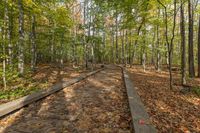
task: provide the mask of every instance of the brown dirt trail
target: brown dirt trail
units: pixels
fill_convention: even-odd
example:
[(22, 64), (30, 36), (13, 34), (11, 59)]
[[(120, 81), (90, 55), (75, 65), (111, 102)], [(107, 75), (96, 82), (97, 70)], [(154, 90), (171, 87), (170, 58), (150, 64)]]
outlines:
[(127, 98), (125, 90), (123, 83), (121, 71), (118, 67), (111, 66), (106, 69), (74, 85), (67, 88), (40, 101), (34, 103), (1, 120), (0, 121), (0, 132), (5, 133), (63, 133), (61, 132), (70, 133), (131, 133), (130, 121), (131, 121)]

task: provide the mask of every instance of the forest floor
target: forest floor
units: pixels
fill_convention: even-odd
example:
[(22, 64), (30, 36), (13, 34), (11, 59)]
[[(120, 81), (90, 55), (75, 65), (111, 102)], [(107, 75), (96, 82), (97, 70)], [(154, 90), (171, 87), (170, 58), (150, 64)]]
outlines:
[[(169, 85), (169, 75), (167, 71), (157, 72), (150, 67), (145, 73), (142, 68), (138, 66), (134, 66), (134, 67), (129, 69), (130, 73), (131, 73), (131, 77), (138, 92), (147, 110), (150, 115), (151, 120), (158, 130), (160, 132), (191, 132), (195, 133), (200, 132), (200, 97), (192, 91), (183, 94), (180, 90), (182, 89), (181, 85), (181, 80), (179, 72), (173, 72), (174, 82), (174, 86), (173, 90), (170, 90)], [(190, 80), (188, 78), (188, 84), (193, 88), (200, 86), (200, 79), (196, 79)]]
[(131, 117), (127, 99), (126, 90), (124, 87), (121, 70), (120, 68), (111, 66), (113, 67), (104, 70), (78, 83), (66, 88), (61, 91), (50, 96), (44, 99), (34, 103), (22, 109), (11, 115), (0, 120), (0, 132), (6, 133), (9, 132), (24, 132), (28, 133), (30, 132), (53, 133), (55, 132), (62, 133), (60, 132), (73, 133), (131, 133)]
[[(46, 64), (42, 64), (44, 65), (39, 65), (36, 72), (26, 71), (25, 75), (22, 77), (17, 76), (7, 83), (7, 89), (5, 90), (1, 90), (0, 93), (0, 104), (8, 102), (27, 95), (38, 91), (42, 89), (47, 89), (53, 85), (61, 81), (61, 79), (66, 80), (71, 79), (75, 77), (77, 77), (82, 74), (88, 73), (90, 71), (83, 70), (79, 68), (74, 68), (67, 66), (66, 66), (62, 69), (59, 67), (55, 65), (54, 66)], [(0, 86), (2, 89), (3, 87)]]

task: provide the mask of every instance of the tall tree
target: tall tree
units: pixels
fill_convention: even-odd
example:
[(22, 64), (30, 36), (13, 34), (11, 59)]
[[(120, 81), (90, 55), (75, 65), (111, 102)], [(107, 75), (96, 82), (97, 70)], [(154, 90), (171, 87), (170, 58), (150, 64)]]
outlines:
[(180, 12), (180, 16), (181, 20), (180, 25), (181, 39), (181, 43), (182, 49), (181, 47), (182, 58), (181, 56), (182, 60), (182, 64), (181, 62), (182, 66), (182, 85), (185, 85), (186, 83), (186, 44), (185, 39), (186, 41), (185, 34), (185, 24), (184, 9), (184, 4), (183, 0), (181, 0)]
[(13, 29), (14, 31), (13, 26), (13, 7), (11, 4), (11, 7), (9, 8), (11, 8), (9, 12), (8, 13), (8, 18), (7, 16), (8, 22), (8, 28), (7, 33), (8, 31), (7, 35), (8, 41), (8, 63), (12, 68), (13, 64), (13, 44), (12, 43), (13, 39), (12, 41), (13, 37)]
[(115, 36), (117, 37), (115, 39), (116, 43), (115, 41), (116, 45), (116, 60), (118, 64), (119, 62), (119, 53), (118, 40), (118, 31), (119, 33), (118, 27), (118, 23), (119, 25), (118, 20), (118, 14), (116, 14), (115, 22), (116, 26)]
[(198, 36), (198, 76), (200, 79), (200, 14), (199, 16), (199, 23)]
[(18, 49), (19, 47), (18, 53), (19, 51), (18, 56), (18, 66), (19, 72), (22, 76), (24, 73), (24, 15), (23, 2), (22, 0), (18, 0), (19, 17), (19, 36)]
[(194, 24), (194, 15), (193, 17), (194, 13), (192, 0), (188, 0), (188, 12), (189, 20), (188, 24), (189, 22), (189, 28), (188, 26), (189, 31), (188, 38), (188, 46), (189, 44), (188, 49), (188, 53), (189, 69), (189, 75), (191, 78), (195, 77), (195, 73), (194, 62), (194, 48), (193, 43), (194, 35), (193, 31), (195, 30), (193, 30)]
[(169, 28), (168, 17), (169, 17), (168, 14), (167, 6), (163, 4), (160, 0), (157, 0), (160, 5), (164, 8), (164, 13), (165, 29), (165, 36), (167, 45), (168, 53), (169, 67), (170, 83), (170, 89), (174, 88), (173, 87), (173, 83), (172, 70), (172, 56), (174, 41), (175, 36), (176, 22), (176, 16), (177, 4), (176, 0), (174, 0), (173, 19), (172, 35), (171, 40), (168, 35), (169, 35), (169, 31), (168, 33)]
[(8, 28), (8, 2), (7, 4), (6, 0), (4, 0), (4, 7), (5, 5), (4, 12), (4, 23), (2, 29), (2, 37), (3, 43), (2, 41), (3, 45), (2, 46), (3, 50), (2, 48), (3, 52), (3, 57), (2, 55), (3, 59), (3, 71), (2, 75), (4, 88), (5, 89), (7, 88), (6, 73), (6, 48), (7, 36), (8, 32), (7, 34)]
[(31, 68), (34, 72), (35, 69), (37, 56), (36, 53), (36, 32), (35, 34), (36, 30), (35, 32), (36, 28), (35, 30), (36, 20), (35, 21), (36, 17), (35, 15), (32, 15), (31, 22), (31, 45), (32, 43), (31, 47), (32, 45), (31, 50), (31, 55), (32, 53), (31, 58), (32, 56), (31, 61)]

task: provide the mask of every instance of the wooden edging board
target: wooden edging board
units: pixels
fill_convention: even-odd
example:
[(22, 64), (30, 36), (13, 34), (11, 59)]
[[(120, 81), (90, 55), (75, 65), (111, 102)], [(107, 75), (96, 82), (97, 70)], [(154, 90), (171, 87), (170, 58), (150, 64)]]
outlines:
[(0, 118), (5, 116), (21, 108), (34, 102), (44, 98), (48, 96), (65, 88), (78, 82), (103, 70), (103, 68), (98, 70), (97, 70), (81, 76), (77, 78), (75, 78), (71, 80), (62, 82), (57, 84), (50, 88), (46, 90), (42, 90), (38, 92), (31, 94), (16, 100), (0, 105)]
[(145, 109), (144, 105), (141, 100), (139, 95), (138, 95), (132, 82), (129, 76), (128, 71), (124, 68), (120, 66), (122, 68), (126, 91), (127, 91), (128, 100), (131, 113), (133, 127), (134, 129), (134, 133), (155, 133), (157, 132), (155, 128), (150, 122), (149, 116)]

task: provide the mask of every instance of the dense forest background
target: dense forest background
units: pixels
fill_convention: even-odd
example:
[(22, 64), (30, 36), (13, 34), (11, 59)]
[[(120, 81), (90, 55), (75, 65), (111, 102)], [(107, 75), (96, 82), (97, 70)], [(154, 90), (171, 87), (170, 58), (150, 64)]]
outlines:
[(0, 55), (0, 76), (1, 74), (0, 86), (6, 89), (8, 84), (21, 77), (26, 78), (26, 74), (31, 72), (34, 73), (41, 64), (50, 64), (58, 66), (61, 68), (66, 64), (75, 67), (79, 67), (91, 69), (97, 64), (111, 63), (116, 64), (123, 64), (130, 67), (136, 64), (142, 65), (145, 71), (147, 65), (151, 65), (155, 66), (155, 70), (159, 71), (167, 67), (170, 74), (170, 87), (173, 88), (173, 80), (172, 73), (173, 69), (177, 69), (181, 71), (182, 77), (182, 84), (185, 85), (188, 78), (200, 77), (200, 29), (199, 0), (106, 0), (86, 0), (82, 1), (70, 0), (0, 0)]

